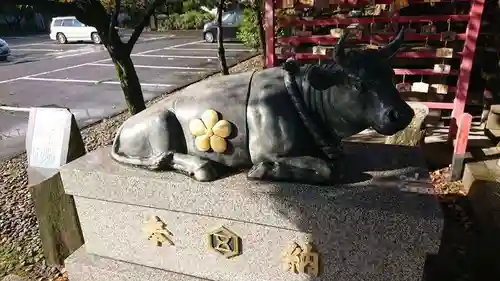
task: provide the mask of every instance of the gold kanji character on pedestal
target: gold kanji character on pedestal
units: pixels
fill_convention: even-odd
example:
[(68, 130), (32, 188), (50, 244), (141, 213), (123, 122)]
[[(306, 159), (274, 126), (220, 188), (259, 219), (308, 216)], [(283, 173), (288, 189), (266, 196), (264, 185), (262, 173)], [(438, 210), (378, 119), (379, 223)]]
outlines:
[(153, 216), (151, 219), (146, 222), (146, 225), (143, 230), (147, 234), (147, 239), (155, 242), (157, 246), (161, 246), (165, 243), (172, 245), (174, 245), (172, 238), (173, 234), (166, 228), (166, 224), (157, 216)]

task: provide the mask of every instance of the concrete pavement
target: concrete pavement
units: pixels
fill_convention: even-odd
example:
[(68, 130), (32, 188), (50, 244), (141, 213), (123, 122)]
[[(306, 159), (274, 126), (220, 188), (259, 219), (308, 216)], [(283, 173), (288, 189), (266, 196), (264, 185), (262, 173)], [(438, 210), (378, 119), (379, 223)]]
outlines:
[[(14, 58), (9, 62), (0, 64), (0, 104), (24, 108), (53, 105), (68, 107), (75, 115), (81, 127), (100, 120), (121, 111), (126, 108), (123, 96), (109, 55), (100, 45), (86, 44), (73, 44), (61, 45), (47, 40), (42, 36), (29, 39), (8, 40), (13, 50)], [(199, 41), (200, 36), (192, 33), (187, 36), (149, 34), (143, 35), (135, 47), (132, 56), (143, 90), (145, 99), (149, 100), (196, 80), (211, 72), (218, 70), (217, 45)], [(0, 111), (0, 159), (8, 157), (23, 151), (28, 114), (22, 111)], [(254, 53), (238, 43), (226, 43), (226, 53), (229, 65), (250, 57)]]

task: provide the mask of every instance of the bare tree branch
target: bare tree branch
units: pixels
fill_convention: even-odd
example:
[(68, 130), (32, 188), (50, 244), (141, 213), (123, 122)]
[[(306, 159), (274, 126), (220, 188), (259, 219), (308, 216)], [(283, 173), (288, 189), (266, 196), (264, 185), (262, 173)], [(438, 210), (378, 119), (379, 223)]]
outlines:
[(150, 22), (150, 18), (153, 14), (156, 8), (166, 1), (167, 0), (155, 0), (149, 7), (143, 19), (139, 25), (135, 27), (135, 28), (127, 44), (128, 51), (131, 52), (134, 46), (146, 25)]
[[(113, 31), (118, 25), (118, 18), (121, 8), (121, 0), (115, 0), (115, 7), (114, 12), (111, 18), (109, 26), (109, 32), (108, 36), (110, 36), (110, 38)], [(111, 38), (108, 39), (111, 41)]]

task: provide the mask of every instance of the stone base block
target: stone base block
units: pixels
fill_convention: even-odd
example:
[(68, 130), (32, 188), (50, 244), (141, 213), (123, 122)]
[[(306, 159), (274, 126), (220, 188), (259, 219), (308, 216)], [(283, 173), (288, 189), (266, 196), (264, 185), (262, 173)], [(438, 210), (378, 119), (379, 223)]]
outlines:
[(70, 281), (145, 281), (143, 280), (152, 281), (207, 281), (207, 280), (154, 268), (139, 265), (93, 255), (87, 253), (84, 245), (66, 259), (65, 264), (68, 271)]
[[(173, 172), (157, 173), (118, 164), (110, 159), (108, 148), (97, 150), (63, 167), (61, 172), (66, 192), (74, 196), (88, 253), (113, 259), (215, 281), (298, 281), (315, 280), (332, 281), (336, 280), (349, 281), (422, 280), (426, 256), (438, 252), (443, 224), (443, 219), (439, 203), (428, 181), (428, 175), (420, 148), (390, 145), (346, 144), (347, 157), (338, 173), (344, 173), (346, 183), (329, 186), (317, 186), (280, 182), (252, 182), (242, 173), (211, 182), (202, 183)], [(288, 248), (295, 243), (298, 248), (293, 251)], [(161, 220), (155, 228), (153, 218)], [(309, 250), (308, 241), (315, 247)], [(163, 241), (159, 244), (154, 242), (157, 238)]]
[(465, 165), (463, 180), (465, 190), (474, 210), (476, 216), (483, 225), (489, 225), (500, 230), (500, 185), (499, 181), (500, 177), (500, 147), (495, 147), (482, 150), (484, 156), (483, 159), (475, 159)]

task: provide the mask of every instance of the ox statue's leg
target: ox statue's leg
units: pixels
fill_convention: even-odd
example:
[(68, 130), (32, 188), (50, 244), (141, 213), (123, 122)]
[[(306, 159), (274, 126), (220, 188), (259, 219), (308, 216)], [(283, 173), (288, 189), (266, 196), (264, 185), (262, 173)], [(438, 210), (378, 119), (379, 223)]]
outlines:
[(138, 114), (130, 119), (120, 127), (114, 141), (111, 153), (111, 157), (115, 160), (121, 163), (146, 168), (152, 170), (173, 170), (192, 177), (199, 181), (210, 181), (217, 178), (217, 174), (212, 161), (203, 159), (199, 157), (186, 154), (187, 149), (183, 134), (182, 128), (175, 114), (169, 110), (156, 115), (143, 117)]
[(172, 158), (170, 165), (172, 169), (179, 171), (190, 176), (199, 181), (211, 181), (217, 179), (218, 175), (212, 161), (210, 160), (203, 159), (199, 157), (185, 154), (177, 153), (173, 153)]
[(261, 180), (294, 181), (315, 184), (323, 184), (331, 181), (332, 173), (332, 166), (327, 161), (317, 158), (309, 156), (301, 156), (299, 157), (293, 157), (279, 158), (275, 160), (265, 161), (255, 164), (248, 173), (248, 178), (252, 179)]

